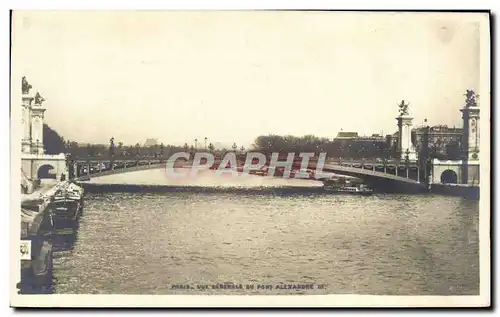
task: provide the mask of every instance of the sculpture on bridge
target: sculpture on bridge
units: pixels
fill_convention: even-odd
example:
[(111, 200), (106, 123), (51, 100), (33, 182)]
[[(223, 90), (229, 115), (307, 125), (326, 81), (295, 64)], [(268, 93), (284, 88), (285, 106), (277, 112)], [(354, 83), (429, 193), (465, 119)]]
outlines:
[(399, 105), (398, 103), (399, 111), (400, 115), (403, 116), (405, 115), (409, 115), (408, 106), (409, 106), (408, 102), (406, 105), (404, 100), (403, 99)]
[(466, 90), (466, 95), (465, 93), (466, 99), (466, 107), (478, 107), (478, 105), (476, 99), (476, 98), (480, 96), (478, 95), (472, 90)]
[(25, 76), (23, 76), (22, 79), (22, 93), (24, 94), (28, 94), (30, 89), (33, 87), (28, 83), (28, 82)]
[(41, 96), (39, 92), (37, 92), (35, 96), (35, 104), (40, 105), (46, 100)]

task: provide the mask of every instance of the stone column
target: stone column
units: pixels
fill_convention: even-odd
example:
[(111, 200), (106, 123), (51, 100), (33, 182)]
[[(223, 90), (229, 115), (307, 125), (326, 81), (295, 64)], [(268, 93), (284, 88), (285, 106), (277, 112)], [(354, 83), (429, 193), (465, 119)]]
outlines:
[(461, 182), (464, 184), (468, 184), (473, 183), (477, 184), (476, 180), (478, 180), (480, 165), (479, 166), (480, 144), (480, 109), (476, 99), (478, 97), (473, 90), (467, 90), (466, 95), (465, 107), (461, 109), (463, 122), (463, 133), (462, 148), (463, 156)]
[(21, 147), (23, 153), (31, 153), (31, 145), (32, 141), (31, 134), (31, 112), (32, 102), (34, 98), (30, 93), (31, 85), (29, 85), (25, 77), (22, 77), (22, 114), (21, 121), (23, 129), (22, 134)]
[(410, 161), (416, 161), (417, 156), (411, 139), (412, 123), (413, 117), (409, 115), (408, 108), (408, 104), (405, 104), (404, 99), (399, 106), (400, 108), (400, 114), (396, 119), (398, 122), (398, 131), (399, 135), (398, 144), (398, 149), (400, 152), (400, 159), (405, 160), (407, 156)]
[(480, 139), (479, 138), (479, 117), (480, 111), (479, 106), (476, 104), (474, 96), (474, 101), (469, 101), (464, 108), (461, 109), (463, 121), (464, 133), (463, 140), (463, 144), (464, 158), (471, 160), (479, 160)]
[(38, 92), (34, 97), (35, 103), (31, 108), (31, 130), (32, 148), (32, 152), (40, 154), (44, 154), (43, 139), (43, 122), (45, 109), (41, 106), (44, 100)]

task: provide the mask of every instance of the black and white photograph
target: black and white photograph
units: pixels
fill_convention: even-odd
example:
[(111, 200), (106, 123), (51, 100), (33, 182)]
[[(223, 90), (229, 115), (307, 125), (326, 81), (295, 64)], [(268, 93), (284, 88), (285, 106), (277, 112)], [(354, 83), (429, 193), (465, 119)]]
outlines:
[(170, 307), (223, 306), (285, 307), (310, 306), (363, 307), (367, 306), (482, 307), (490, 305), (490, 16), (488, 12), (323, 11), (317, 10), (207, 11), (50, 11), (13, 10), (11, 20), (11, 192), (10, 223), (14, 254), (11, 258), (10, 302), (12, 307)]

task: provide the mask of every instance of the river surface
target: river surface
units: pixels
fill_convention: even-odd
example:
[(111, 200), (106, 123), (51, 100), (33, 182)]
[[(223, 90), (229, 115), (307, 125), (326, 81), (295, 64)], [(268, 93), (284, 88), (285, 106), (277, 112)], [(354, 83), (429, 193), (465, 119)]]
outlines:
[[(79, 231), (71, 250), (59, 252), (54, 260), (54, 293), (105, 294), (357, 294), (416, 295), (477, 295), (479, 291), (479, 243), (478, 239), (479, 203), (460, 198), (431, 195), (413, 195), (377, 194), (370, 197), (317, 194), (246, 194), (240, 190), (233, 193), (226, 191), (218, 193), (168, 192), (159, 194), (119, 193), (87, 194)], [(242, 288), (221, 288), (216, 285), (221, 283), (233, 287), (241, 284)], [(312, 289), (301, 289), (293, 285), (312, 285)]]

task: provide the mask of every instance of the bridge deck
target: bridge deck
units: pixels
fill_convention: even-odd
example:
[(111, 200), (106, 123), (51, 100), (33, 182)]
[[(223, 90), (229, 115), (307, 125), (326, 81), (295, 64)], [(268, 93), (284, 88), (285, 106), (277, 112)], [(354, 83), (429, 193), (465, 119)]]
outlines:
[[(389, 179), (390, 180), (413, 184), (420, 184), (420, 182), (413, 179), (382, 172), (371, 169), (362, 168), (363, 166), (369, 166), (373, 168), (373, 165), (380, 167), (379, 163), (374, 162), (370, 164), (363, 162), (363, 164), (347, 162), (349, 163), (342, 162), (328, 161), (323, 166), (323, 172), (332, 172), (336, 174), (342, 174), (362, 178), (370, 177), (375, 178)], [(134, 161), (136, 165), (124, 168), (125, 167), (103, 170), (100, 172), (94, 172), (78, 177), (78, 181), (88, 177), (96, 177), (116, 174), (144, 170), (162, 168), (166, 168), (166, 161), (154, 160), (142, 161), (148, 163), (143, 165), (137, 165), (139, 161)], [(313, 161), (309, 163), (308, 168), (315, 170), (317, 163)], [(300, 167), (300, 164), (294, 164), (295, 168)], [(245, 162), (239, 161), (240, 166)], [(124, 160), (123, 162), (132, 162), (129, 160)], [(219, 159), (216, 164), (220, 163)], [(411, 168), (416, 166), (408, 166)], [(353, 167), (357, 165), (360, 167)]]

